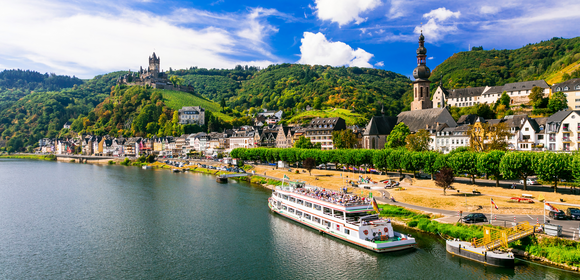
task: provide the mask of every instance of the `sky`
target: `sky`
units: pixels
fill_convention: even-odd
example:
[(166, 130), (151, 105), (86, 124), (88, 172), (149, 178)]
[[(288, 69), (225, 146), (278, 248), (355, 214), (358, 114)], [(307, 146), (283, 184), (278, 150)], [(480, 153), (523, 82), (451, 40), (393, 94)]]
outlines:
[(0, 14), (0, 69), (26, 69), (85, 78), (120, 70), (135, 70), (148, 65), (148, 57), (154, 52), (160, 57), (162, 70), (187, 68), (194, 66), (205, 68), (232, 68), (236, 65), (252, 65), (264, 68), (271, 64), (294, 63), (379, 68), (410, 76), (416, 65), (416, 52), (418, 36), (421, 30), (425, 36), (428, 60), (427, 65), (432, 69), (455, 53), (469, 50), (470, 46), (481, 46), (485, 49), (511, 49), (557, 37), (572, 38), (580, 35), (580, 31), (574, 23), (580, 21), (580, 0), (539, 1), (535, 0), (438, 1), (402, 0), (191, 0), (187, 1), (135, 0), (19, 0), (3, 2)]

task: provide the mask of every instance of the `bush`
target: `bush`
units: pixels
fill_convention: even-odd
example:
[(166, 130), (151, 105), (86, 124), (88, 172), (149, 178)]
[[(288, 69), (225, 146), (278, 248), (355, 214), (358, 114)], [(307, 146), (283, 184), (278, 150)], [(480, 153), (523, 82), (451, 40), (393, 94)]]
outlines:
[(554, 262), (565, 263), (569, 265), (578, 266), (580, 265), (580, 243), (574, 241), (558, 238), (542, 238), (530, 237), (529, 243), (526, 247), (526, 251), (533, 255), (540, 257), (544, 257)]
[(131, 161), (127, 158), (125, 158), (120, 164), (125, 166), (129, 166), (131, 163)]
[(111, 160), (109, 160), (108, 163), (108, 165), (114, 165), (117, 163), (115, 161)]

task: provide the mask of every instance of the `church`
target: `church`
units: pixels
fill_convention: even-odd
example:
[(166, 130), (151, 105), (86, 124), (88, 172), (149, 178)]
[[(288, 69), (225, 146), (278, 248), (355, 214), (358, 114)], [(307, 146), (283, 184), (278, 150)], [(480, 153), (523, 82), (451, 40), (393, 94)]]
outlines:
[(411, 111), (402, 112), (396, 117), (387, 117), (383, 115), (372, 117), (363, 134), (363, 148), (368, 149), (383, 149), (386, 138), (397, 124), (402, 122), (409, 127), (412, 134), (422, 129), (424, 129), (432, 133), (445, 127), (456, 127), (457, 124), (450, 113), (445, 106), (438, 108), (433, 106), (433, 102), (430, 98), (430, 83), (429, 78), (431, 74), (430, 69), (426, 66), (427, 50), (425, 47), (425, 38), (421, 31), (419, 38), (419, 46), (417, 50), (417, 66), (413, 72), (414, 79), (413, 88), (414, 100), (411, 104)]
[(118, 78), (117, 84), (124, 84), (130, 86), (136, 85), (141, 86), (147, 86), (152, 88), (159, 89), (173, 90), (194, 93), (194, 88), (188, 84), (187, 86), (181, 85), (175, 85), (168, 80), (168, 75), (164, 71), (160, 70), (160, 58), (153, 52), (152, 56), (149, 57), (149, 65), (148, 69), (143, 69), (141, 66), (139, 72), (131, 72), (129, 69), (129, 73), (122, 76)]

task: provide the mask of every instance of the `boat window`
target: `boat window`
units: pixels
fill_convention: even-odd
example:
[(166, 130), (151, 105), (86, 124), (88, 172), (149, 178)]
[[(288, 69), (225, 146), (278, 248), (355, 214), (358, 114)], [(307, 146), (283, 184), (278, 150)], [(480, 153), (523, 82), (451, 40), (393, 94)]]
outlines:
[(299, 199), (297, 200), (297, 204), (303, 205), (303, 200)]
[(323, 225), (327, 226), (328, 227), (332, 226), (330, 225), (332, 224), (328, 221), (323, 221)]
[(294, 213), (294, 209), (292, 208), (288, 208), (288, 210), (290, 213)]
[(308, 214), (304, 213), (304, 218), (310, 220), (311, 218), (312, 217)]
[(295, 202), (297, 200), (293, 197), (289, 197), (289, 201), (291, 202)]
[(320, 218), (316, 217), (313, 217), (313, 221), (317, 223), (321, 223), (321, 222)]
[(332, 210), (328, 208), (324, 207), (323, 209), (323, 213), (327, 215), (332, 215)]
[(283, 210), (287, 210), (287, 207), (283, 205), (282, 208)]
[(304, 205), (309, 208), (312, 208), (312, 203), (308, 202), (307, 203), (306, 201)]
[(312, 204), (314, 205), (314, 209), (321, 211), (321, 206), (316, 204)]
[(297, 210), (296, 213), (296, 215), (301, 216), (302, 216), (302, 212)]
[(344, 229), (345, 234), (350, 234), (350, 230), (345, 228)]
[(288, 200), (288, 196), (287, 195), (283, 195), (282, 197), (284, 200)]
[(334, 210), (334, 217), (338, 218), (342, 220), (344, 220), (344, 213), (342, 211)]

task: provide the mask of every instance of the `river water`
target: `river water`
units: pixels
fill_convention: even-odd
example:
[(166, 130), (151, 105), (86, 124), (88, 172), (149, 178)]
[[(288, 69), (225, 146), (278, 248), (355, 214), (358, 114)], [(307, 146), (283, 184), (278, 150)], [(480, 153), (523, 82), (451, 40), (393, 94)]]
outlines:
[(267, 206), (269, 190), (243, 182), (231, 181), (227, 184), (218, 184), (212, 176), (193, 173), (174, 174), (166, 170), (144, 170), (134, 167), (93, 165), (56, 162), (0, 159), (0, 279), (205, 279), (479, 279), (577, 279), (580, 275), (520, 261), (515, 269), (496, 269), (447, 255), (442, 240), (432, 236), (417, 233), (418, 249), (411, 251), (382, 254), (373, 253), (318, 233), (270, 212)]

